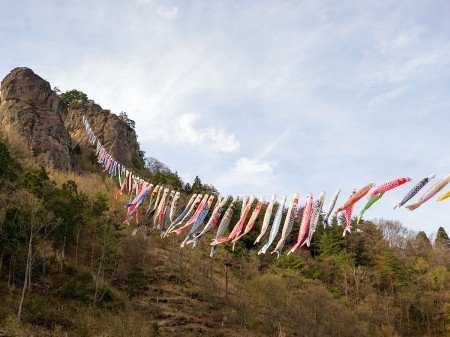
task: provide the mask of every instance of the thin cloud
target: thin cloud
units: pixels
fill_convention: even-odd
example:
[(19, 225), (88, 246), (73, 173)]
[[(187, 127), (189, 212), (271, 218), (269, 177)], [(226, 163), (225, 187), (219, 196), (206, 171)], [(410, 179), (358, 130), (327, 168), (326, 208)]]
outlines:
[(172, 7), (168, 8), (163, 6), (158, 6), (158, 7), (156, 10), (157, 14), (165, 18), (169, 19), (173, 19), (177, 17), (178, 13), (178, 8), (176, 7)]
[(425, 31), (424, 27), (414, 27), (400, 32), (388, 37), (384, 36), (379, 38), (378, 45), (379, 50), (383, 54), (398, 52), (402, 50), (416, 45), (420, 43), (422, 39), (422, 35), (426, 32)]
[(408, 90), (407, 86), (401, 86), (399, 87), (384, 93), (376, 97), (370, 101), (369, 101), (368, 105), (371, 106), (394, 99), (402, 95)]

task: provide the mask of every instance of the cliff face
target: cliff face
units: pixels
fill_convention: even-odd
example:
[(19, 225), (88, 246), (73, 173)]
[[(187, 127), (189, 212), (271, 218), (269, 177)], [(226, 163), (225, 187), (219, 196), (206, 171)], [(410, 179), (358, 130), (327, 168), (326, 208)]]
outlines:
[(95, 103), (88, 103), (74, 107), (65, 105), (57, 94), (51, 90), (50, 84), (37, 75), (30, 68), (14, 68), (4, 79), (1, 83), (0, 108), (0, 137), (5, 138), (12, 143), (23, 145), (27, 150), (30, 156), (44, 164), (60, 170), (71, 170), (73, 166), (71, 155), (73, 146), (79, 145), (84, 153), (92, 153), (93, 147), (86, 142), (86, 131), (82, 122), (82, 114), (86, 115), (93, 130), (107, 151), (123, 164), (130, 168), (138, 168), (142, 166), (142, 160), (139, 153), (140, 149), (135, 131), (130, 126), (108, 110), (103, 109)]
[(71, 139), (64, 125), (63, 121), (68, 111), (56, 93), (52, 91), (49, 83), (34, 73), (30, 68), (15, 68), (7, 75), (1, 83), (0, 108), (0, 126), (1, 136), (13, 142), (23, 144), (32, 156), (42, 163), (61, 170), (71, 170), (71, 159), (70, 155)]
[(139, 153), (140, 150), (135, 131), (116, 115), (107, 110), (102, 109), (98, 104), (89, 103), (81, 107), (69, 107), (67, 116), (65, 120), (65, 125), (71, 137), (74, 144), (78, 144), (84, 152), (86, 146), (90, 147), (88, 151), (92, 151), (92, 147), (86, 143), (86, 131), (82, 122), (82, 115), (85, 114), (92, 129), (97, 137), (108, 152), (121, 163), (130, 168), (142, 166), (142, 160)]

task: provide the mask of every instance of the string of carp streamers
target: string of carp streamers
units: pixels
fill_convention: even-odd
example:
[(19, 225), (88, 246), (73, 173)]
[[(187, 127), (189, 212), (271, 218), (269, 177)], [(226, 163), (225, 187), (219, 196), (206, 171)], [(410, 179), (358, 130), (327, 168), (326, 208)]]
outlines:
[[(107, 152), (92, 130), (86, 117), (83, 114), (82, 121), (86, 129), (88, 142), (94, 146), (98, 162), (109, 175), (111, 180), (117, 176), (119, 188), (115, 196), (116, 199), (126, 192), (129, 196), (129, 201), (125, 206), (127, 213), (123, 223), (129, 224), (134, 216), (137, 223), (131, 235), (136, 235), (141, 228), (146, 227), (145, 237), (150, 236), (157, 228), (163, 238), (173, 233), (181, 235), (184, 230), (190, 228), (180, 247), (190, 244), (195, 248), (205, 234), (212, 231), (217, 227), (215, 237), (212, 241), (210, 256), (214, 255), (219, 245), (226, 242), (231, 242), (234, 248), (235, 243), (252, 230), (264, 203), (264, 198), (260, 198), (253, 209), (250, 218), (246, 221), (256, 199), (255, 196), (243, 197), (240, 217), (228, 236), (224, 236), (231, 222), (239, 197), (235, 196), (226, 207), (229, 198), (205, 194), (193, 194), (182, 211), (178, 212), (181, 197), (180, 192), (161, 185), (155, 186), (128, 169)], [(303, 208), (298, 208), (299, 194), (294, 194), (287, 210), (280, 238), (272, 254), (280, 255), (296, 221), (299, 221), (299, 230), (297, 240), (293, 247), (288, 250), (288, 255), (305, 244), (310, 246), (321, 214), (326, 195), (323, 191), (315, 201), (311, 192), (307, 196)], [(351, 217), (355, 204), (367, 195), (368, 201), (358, 215), (357, 224), (368, 209), (372, 206), (387, 192), (411, 181), (410, 177), (401, 177), (375, 187), (375, 183), (370, 183), (358, 189), (353, 189), (347, 200), (333, 212), (335, 216), (341, 212), (345, 213), (346, 222), (342, 236), (351, 232)], [(259, 244), (271, 224), (269, 237), (257, 254), (265, 254), (274, 241), (280, 229), (287, 196), (283, 196), (277, 205), (275, 194), (267, 204), (260, 233), (253, 244)], [(432, 186), (415, 202), (404, 207), (411, 211), (418, 208), (442, 190), (450, 181), (450, 173), (440, 179)], [(402, 207), (424, 188), (437, 175), (433, 174), (422, 179), (408, 191), (394, 209)], [(329, 222), (341, 191), (339, 188), (333, 196), (327, 209), (322, 218), (323, 227), (331, 226)], [(149, 204), (140, 222), (139, 220), (139, 208), (144, 202), (149, 195)], [(450, 197), (450, 189), (437, 197), (437, 201), (442, 201)], [(276, 211), (272, 221), (270, 221), (275, 207)], [(205, 227), (200, 229), (205, 221)]]

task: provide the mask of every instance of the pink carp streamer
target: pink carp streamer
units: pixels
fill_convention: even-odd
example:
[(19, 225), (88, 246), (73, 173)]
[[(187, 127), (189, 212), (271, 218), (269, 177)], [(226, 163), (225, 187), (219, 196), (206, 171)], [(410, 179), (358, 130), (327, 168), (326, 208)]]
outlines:
[(370, 183), (365, 186), (352, 195), (344, 204), (344, 205), (339, 208), (335, 211), (335, 214), (339, 214), (337, 213), (344, 211), (348, 208), (352, 206), (358, 201), (365, 196), (372, 187), (374, 187), (375, 183)]
[(209, 220), (206, 225), (201, 232), (193, 234), (194, 239), (187, 242), (187, 244), (191, 243), (193, 244), (193, 248), (196, 247), (203, 236), (214, 228), (217, 224), (225, 206), (228, 200), (228, 197), (223, 198), (219, 197), (218, 201)]
[(204, 208), (208, 201), (209, 195), (207, 194), (205, 194), (203, 198), (197, 208), (197, 209), (190, 219), (182, 226), (174, 230), (171, 231), (174, 232), (178, 235), (180, 235), (182, 231), (191, 225), (194, 224), (200, 214)]
[[(347, 231), (348, 232), (351, 233), (351, 218), (354, 202), (350, 207), (346, 208), (345, 211), (346, 225), (343, 232), (343, 236), (345, 236)], [(350, 197), (350, 199), (357, 194), (356, 190), (352, 190)]]
[(284, 225), (282, 231), (282, 235), (275, 248), (271, 253), (272, 254), (276, 253), (278, 258), (281, 253), (286, 241), (290, 234), (292, 230), (294, 222), (295, 216), (296, 216), (299, 197), (299, 193), (294, 193), (293, 197), (289, 206)]
[(307, 195), (305, 204), (303, 208), (303, 212), (300, 224), (299, 232), (296, 244), (292, 247), (288, 253), (288, 255), (295, 252), (296, 249), (301, 245), (308, 230), (309, 223), (312, 209), (313, 197), (311, 193)]
[(259, 243), (261, 239), (264, 235), (267, 230), (270, 220), (273, 209), (273, 207), (275, 200), (276, 196), (274, 195), (272, 195), (271, 199), (266, 209), (260, 234), (259, 235), (256, 239), (254, 243), (254, 244)]
[[(242, 217), (244, 212), (246, 208), (246, 203), (249, 201), (248, 197), (244, 197), (241, 209), (241, 217)], [(242, 230), (243, 227), (243, 223), (242, 225), (238, 230), (235, 236), (235, 237), (239, 236)], [(232, 247), (232, 251), (236, 250), (235, 249), (236, 242), (234, 241), (233, 240)]]
[(243, 212), (241, 210), (241, 217), (232, 230), (228, 237), (226, 237), (216, 238), (211, 244), (211, 245), (215, 245), (229, 241), (233, 239), (238, 235), (241, 230), (255, 198), (252, 194), (249, 200), (245, 205), (245, 208)]
[(404, 178), (399, 178), (385, 183), (376, 187), (368, 196), (368, 199), (379, 193), (382, 193), (388, 191), (401, 185), (411, 181), (411, 178), (407, 177), (402, 177)]
[(416, 209), (439, 192), (441, 190), (450, 182), (450, 174), (441, 179), (437, 182), (426, 192), (424, 194), (417, 202), (410, 205), (404, 207), (411, 211)]
[(208, 213), (214, 199), (214, 195), (210, 195), (208, 199), (207, 203), (206, 203), (196, 219), (191, 229), (185, 239), (180, 246), (182, 249), (186, 243), (192, 236), (195, 232), (201, 225), (207, 214)]
[(448, 198), (449, 196), (450, 198), (450, 190), (440, 195), (437, 199), (437, 201), (442, 201)]
[(191, 209), (192, 206), (197, 199), (197, 194), (193, 194), (188, 202), (188, 203), (183, 211), (168, 227), (164, 236), (164, 237), (168, 235), (167, 234), (171, 232), (171, 230), (175, 228), (178, 223), (181, 222)]
[(254, 209), (250, 218), (245, 228), (243, 233), (237, 236), (233, 239), (233, 243), (238, 241), (239, 239), (245, 235), (250, 232), (254, 225), (261, 209), (262, 205), (264, 201), (264, 198), (261, 198), (258, 202)]
[[(237, 195), (232, 201), (229, 206), (222, 219), (218, 227), (218, 229), (216, 235), (216, 239), (222, 237), (225, 233), (233, 216), (235, 204), (236, 204), (239, 199)], [(216, 251), (218, 246), (214, 244), (211, 248), (210, 257), (212, 258)]]
[(319, 219), (320, 214), (322, 209), (326, 193), (323, 190), (319, 196), (319, 197), (314, 203), (312, 207), (311, 216), (308, 235), (307, 239), (305, 241), (306, 245), (309, 247), (311, 243), (312, 238), (316, 230)]

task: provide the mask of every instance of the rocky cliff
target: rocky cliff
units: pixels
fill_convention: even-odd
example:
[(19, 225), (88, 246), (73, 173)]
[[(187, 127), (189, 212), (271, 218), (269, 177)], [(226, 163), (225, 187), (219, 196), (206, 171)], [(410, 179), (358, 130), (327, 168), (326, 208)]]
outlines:
[(88, 103), (82, 106), (68, 107), (68, 113), (65, 121), (65, 125), (71, 137), (74, 144), (78, 144), (84, 152), (87, 145), (89, 147), (88, 151), (92, 151), (92, 147), (86, 143), (86, 131), (82, 122), (82, 115), (85, 114), (94, 133), (108, 152), (113, 155), (116, 159), (127, 167), (136, 168), (142, 167), (143, 163), (139, 153), (140, 149), (137, 140), (137, 135), (133, 129), (116, 115), (107, 110), (102, 109), (98, 104), (92, 103)]
[(7, 75), (1, 83), (0, 108), (0, 135), (13, 143), (24, 145), (28, 152), (40, 162), (61, 170), (71, 170), (71, 159), (70, 155), (71, 145), (71, 139), (67, 130), (64, 125), (64, 121), (67, 111), (57, 94), (51, 90), (50, 84), (37, 75), (30, 68), (15, 68)]
[(86, 142), (86, 131), (82, 123), (82, 115), (85, 113), (93, 130), (108, 152), (129, 168), (140, 168), (143, 164), (140, 154), (140, 150), (135, 131), (130, 126), (108, 110), (102, 109), (99, 105), (92, 102), (67, 107), (56, 93), (52, 91), (49, 83), (37, 75), (30, 68), (14, 68), (4, 79), (1, 83), (0, 108), (0, 137), (5, 138), (12, 143), (23, 145), (30, 156), (42, 163), (60, 170), (70, 170), (74, 167), (72, 149), (78, 144), (84, 153), (92, 153), (93, 147)]

